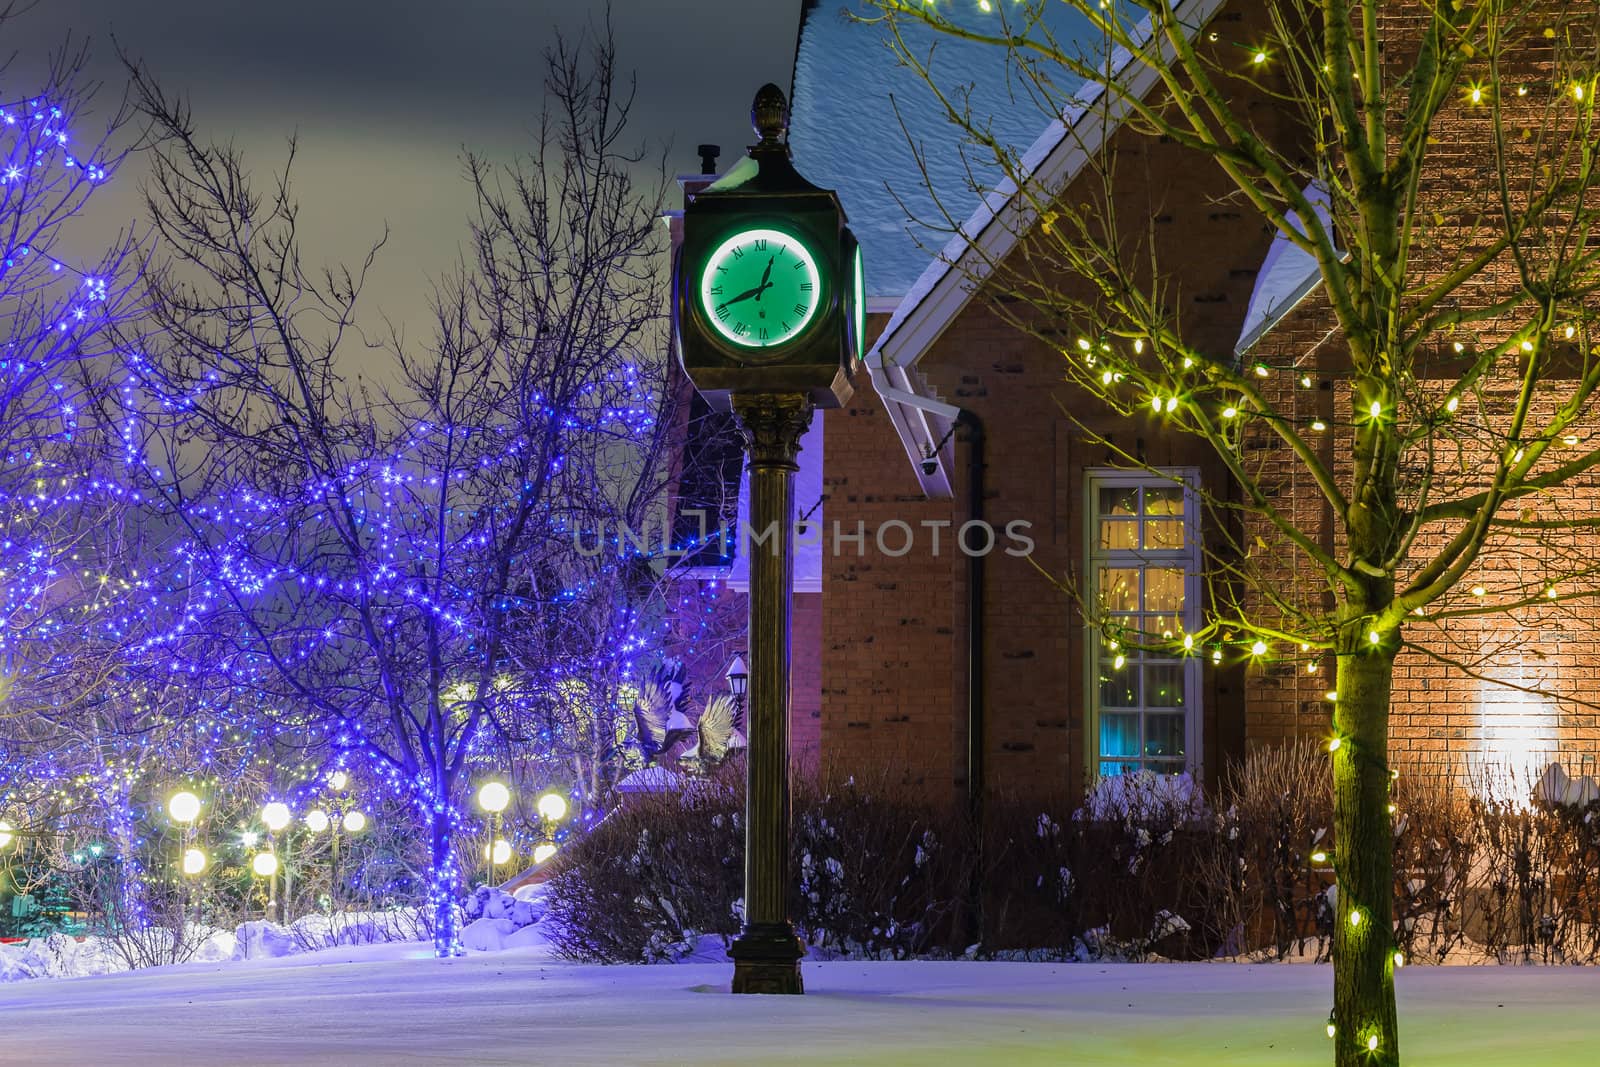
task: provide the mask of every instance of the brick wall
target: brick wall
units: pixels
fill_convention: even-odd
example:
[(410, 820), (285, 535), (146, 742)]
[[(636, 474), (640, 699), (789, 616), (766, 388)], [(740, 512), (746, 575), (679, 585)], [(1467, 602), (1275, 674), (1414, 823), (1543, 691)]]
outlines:
[[(1409, 646), (1397, 662), (1391, 720), (1393, 760), (1434, 773), (1482, 778), (1484, 761), (1535, 769), (1550, 758), (1590, 771), (1600, 755), (1600, 721), (1591, 702), (1600, 660), (1600, 610), (1591, 596), (1600, 537), (1592, 526), (1537, 536), (1504, 531), (1494, 537), (1455, 589), (1403, 628)], [(1490, 111), (1465, 98), (1449, 103), (1437, 124), (1418, 213), (1427, 232), (1411, 268), (1416, 281), (1436, 280), (1458, 263), (1461, 250), (1481, 247), (1500, 222)], [(1550, 130), (1571, 121), (1570, 82), (1559, 53), (1570, 42), (1593, 41), (1590, 15), (1569, 24), (1564, 6), (1553, 4), (1509, 36), (1499, 58), (1512, 204), (1526, 203), (1525, 184), (1548, 160)], [(1353, 433), (1349, 356), (1328, 303), (1318, 293), (1285, 319), (1257, 350), (1274, 367), (1294, 365), (1295, 373), (1275, 373), (1270, 389), (1281, 409), (1302, 426), (1320, 413), (1331, 428), (1313, 435), (1326, 465), (1348, 482)], [(1482, 389), (1467, 393), (1436, 434), (1434, 455), (1413, 454), (1406, 465), (1413, 492), (1427, 469), (1429, 503), (1480, 492), (1510, 431), (1526, 357), (1514, 352), (1500, 360)], [(1252, 669), (1247, 737), (1252, 745), (1327, 734), (1331, 660), (1309, 675), (1305, 659), (1286, 650)], [(1422, 372), (1403, 411), (1408, 419), (1437, 414), (1473, 354), (1506, 341), (1529, 322), (1530, 306), (1432, 338), (1418, 356)], [(1301, 526), (1335, 548), (1330, 512), (1306, 477), (1280, 453), (1267, 453), (1268, 432), (1257, 431), (1265, 469)], [(1503, 517), (1516, 520), (1600, 521), (1600, 482), (1588, 474), (1503, 509)], [(1532, 395), (1527, 428), (1541, 427), (1568, 396), (1592, 337), (1565, 338), (1558, 329), (1544, 382)], [(1519, 292), (1518, 268), (1508, 255), (1488, 263), (1461, 291), (1461, 305), (1486, 308)], [(1544, 470), (1597, 448), (1600, 426), (1587, 417), (1541, 463)], [(1449, 523), (1425, 527), (1412, 548), (1410, 573), (1460, 528)], [(1404, 62), (1406, 41), (1415, 39), (1417, 10), (1395, 7), (1388, 22), (1396, 32), (1389, 60)], [(1306, 598), (1325, 596), (1307, 571), (1280, 566), (1277, 587)], [(1294, 382), (1302, 368), (1314, 374), (1315, 388), (1302, 390)], [(1488, 70), (1469, 71), (1467, 81), (1488, 85)], [(1495, 603), (1512, 607), (1496, 614), (1472, 615)], [(1538, 261), (1539, 234), (1525, 242)], [(1553, 582), (1557, 600), (1541, 598)]]
[[(985, 604), (988, 726), (984, 753), (992, 790), (1038, 796), (1082, 789), (1087, 765), (1085, 632), (1066, 587), (1082, 575), (1085, 470), (1115, 463), (1106, 448), (1086, 443), (1098, 433), (1156, 465), (1198, 467), (1204, 487), (1228, 499), (1230, 484), (1205, 445), (1140, 415), (1117, 417), (1064, 383), (1061, 361), (1075, 339), (1071, 323), (1029, 322), (1031, 337), (1008, 319), (1025, 315), (988, 285), (920, 361), (916, 369), (939, 397), (974, 411), (988, 427), (987, 511), (990, 521), (1029, 520), (1036, 546), (1032, 562), (991, 555)], [(820, 745), (825, 764), (841, 772), (884, 773), (936, 795), (958, 795), (966, 777), (965, 564), (958, 552), (934, 557), (920, 538), (916, 551), (894, 558), (872, 546), (825, 556), (820, 649)], [(1579, 764), (1600, 754), (1600, 715), (1584, 703), (1600, 671), (1600, 606), (1587, 598), (1535, 606), (1509, 619), (1419, 621), (1407, 630), (1423, 649), (1402, 654), (1396, 673), (1393, 744), (1402, 761), (1448, 768), (1487, 748), (1485, 732), (1530, 752), (1559, 747)], [(1113, 138), (1119, 222), (1139, 238), (1151, 234), (1172, 312), (1191, 342), (1223, 359), (1231, 353), (1271, 233), (1228, 196), (1232, 184), (1185, 150), (1122, 130)], [(864, 380), (851, 407), (828, 414), (828, 518), (848, 531), (887, 522), (964, 521), (967, 445), (959, 438), (946, 462), (954, 499), (925, 501), (883, 405)], [(1202, 764), (1210, 776), (1251, 745), (1326, 735), (1331, 665), (1283, 646), (1259, 661), (1234, 653), (1222, 668), (1205, 665)], [(1328, 308), (1313, 298), (1288, 317), (1255, 351), (1278, 367), (1266, 388), (1293, 419), (1349, 423), (1351, 403), (1342, 350)], [(1465, 194), (1490, 157), (1478, 116), (1458, 106), (1446, 119), (1430, 192), (1442, 217), (1440, 248), (1469, 246), (1477, 212), (1492, 203)], [(1270, 433), (1256, 426), (1247, 450), (1277, 506), (1334, 549), (1332, 518), (1308, 477)], [(1240, 549), (1283, 595), (1323, 605), (1323, 589), (1270, 530), (1232, 530)], [(1532, 575), (1528, 545), (1501, 538), (1463, 586), (1505, 591)], [(1217, 18), (1223, 41), (1264, 40), (1263, 5), (1239, 3)], [(1533, 504), (1540, 514), (1595, 515), (1600, 487), (1591, 481)], [(1293, 120), (1280, 105), (1242, 91), (1240, 105), (1255, 128), (1282, 139)], [(1533, 20), (1524, 60), (1528, 83), (1551, 83), (1550, 55)], [(1350, 439), (1335, 426), (1316, 439), (1327, 466), (1347, 473)], [(1445, 457), (1459, 488), (1477, 479), (1484, 457), (1463, 446)], [(1492, 686), (1478, 674), (1569, 694), (1567, 701), (1535, 701)], [(1600, 536), (1584, 535), (1567, 546), (1565, 560), (1600, 559)], [(1508, 281), (1507, 264), (1496, 262), (1478, 282), (1484, 300)], [(1492, 388), (1481, 401), (1496, 418), (1506, 399)], [(1207, 517), (1208, 545), (1222, 545), (1220, 518)], [(1420, 390), (1439, 397), (1450, 380), (1442, 373)], [(1075, 280), (1054, 279), (1065, 292), (1089, 295)], [(1299, 386), (1300, 367), (1314, 373), (1310, 389)], [(1489, 338), (1505, 324), (1487, 323), (1478, 332)], [(1549, 411), (1560, 386), (1539, 402)], [(1475, 399), (1460, 418), (1476, 416)]]

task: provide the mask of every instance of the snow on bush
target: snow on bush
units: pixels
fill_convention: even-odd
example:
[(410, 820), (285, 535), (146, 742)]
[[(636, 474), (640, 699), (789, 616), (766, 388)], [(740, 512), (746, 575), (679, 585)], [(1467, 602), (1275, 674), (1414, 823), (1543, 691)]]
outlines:
[(540, 926), (548, 911), (547, 892), (543, 885), (526, 887), (514, 895), (489, 885), (479, 885), (463, 904), (464, 916), (468, 921), (462, 932), (462, 944), (466, 949), (476, 951), (497, 951), (514, 948), (546, 946), (550, 940), (547, 927)]
[[(189, 927), (187, 935), (198, 945), (187, 962), (208, 963), (278, 958), (338, 945), (418, 941), (428, 937), (413, 909), (307, 915), (286, 926), (265, 920), (248, 921), (232, 931)], [(60, 934), (13, 944), (0, 944), (0, 982), (42, 978), (79, 977), (120, 972), (130, 970), (125, 954), (118, 951), (112, 938), (89, 935), (81, 938)]]

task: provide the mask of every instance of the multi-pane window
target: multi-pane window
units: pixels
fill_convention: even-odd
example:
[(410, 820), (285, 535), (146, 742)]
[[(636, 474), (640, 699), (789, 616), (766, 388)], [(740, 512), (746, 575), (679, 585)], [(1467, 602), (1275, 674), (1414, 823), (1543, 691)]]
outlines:
[(1090, 476), (1089, 570), (1093, 599), (1102, 624), (1090, 633), (1091, 689), (1090, 736), (1096, 738), (1098, 774), (1108, 776), (1146, 769), (1170, 774), (1189, 769), (1198, 761), (1199, 657), (1182, 655), (1181, 639), (1197, 627), (1199, 556), (1193, 475), (1175, 471), (1169, 479), (1155, 475), (1107, 472)]

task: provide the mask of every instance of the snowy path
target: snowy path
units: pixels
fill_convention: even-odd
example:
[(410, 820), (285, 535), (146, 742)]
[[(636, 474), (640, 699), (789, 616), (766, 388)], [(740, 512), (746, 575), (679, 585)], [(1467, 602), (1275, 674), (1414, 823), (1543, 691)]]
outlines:
[[(413, 945), (339, 950), (250, 964), (203, 965), (90, 978), (34, 981), (0, 986), (0, 1061), (10, 1067), (44, 1064), (197, 1065), (420, 1065), (843, 1064), (1323, 1065), (1330, 1061), (1323, 1025), (1332, 973), (1326, 967), (1207, 964), (1135, 965), (979, 963), (807, 963), (805, 998), (733, 998), (725, 994), (728, 965), (609, 967), (570, 965), (527, 950), (435, 962)], [(1600, 969), (1415, 968), (1400, 973), (1406, 1064), (1564, 1067), (1593, 1064), (1600, 1044)]]

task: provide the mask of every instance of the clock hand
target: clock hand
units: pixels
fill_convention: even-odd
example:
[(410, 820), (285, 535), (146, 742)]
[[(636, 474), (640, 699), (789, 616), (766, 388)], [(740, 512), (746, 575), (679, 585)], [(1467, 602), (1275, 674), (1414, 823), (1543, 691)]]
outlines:
[(758, 303), (762, 293), (766, 289), (771, 287), (770, 278), (775, 257), (771, 257), (765, 269), (760, 283), (755, 292), (755, 298)]
[(761, 291), (761, 287), (754, 287), (743, 292), (725, 301), (717, 307), (717, 311), (736, 303), (749, 299), (753, 297), (758, 299)]

